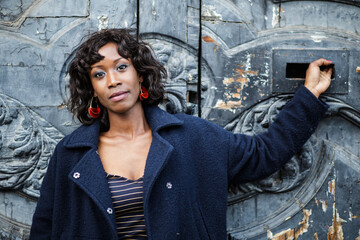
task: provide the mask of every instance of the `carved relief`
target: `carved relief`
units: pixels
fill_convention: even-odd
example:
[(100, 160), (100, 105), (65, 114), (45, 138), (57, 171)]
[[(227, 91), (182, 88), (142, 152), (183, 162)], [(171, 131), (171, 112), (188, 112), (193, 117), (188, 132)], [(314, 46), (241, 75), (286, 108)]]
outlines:
[(9, 1), (1, 1), (0, 14), (0, 25), (11, 26), (19, 26), (24, 20), (23, 16), (25, 12), (37, 2), (39, 1), (35, 0), (29, 1), (16, 0), (13, 0)]
[[(230, 219), (238, 215), (227, 214), (231, 223), (228, 227), (229, 234), (236, 239), (242, 239), (242, 237), (253, 237), (262, 234), (266, 229), (270, 229), (280, 225), (284, 220), (293, 216), (301, 210), (315, 195), (323, 185), (333, 166), (333, 161), (337, 160), (341, 161), (356, 170), (360, 172), (360, 158), (347, 149), (335, 143), (317, 136), (313, 135), (306, 143), (300, 152), (291, 159), (282, 169), (263, 180), (253, 182), (230, 187), (228, 201), (230, 212), (233, 206), (238, 209), (242, 207), (242, 203), (260, 193), (274, 193), (278, 194), (284, 192), (289, 199), (278, 205), (276, 210), (270, 213), (262, 218), (256, 219), (243, 225), (240, 224), (236, 225), (237, 219)], [(252, 108), (244, 112), (235, 120), (229, 123), (225, 128), (236, 133), (242, 133), (250, 135), (254, 135), (264, 132), (271, 124), (278, 113), (291, 98), (291, 95), (283, 95), (271, 98), (256, 105)], [(326, 96), (321, 98), (330, 106), (327, 113), (327, 117), (339, 116), (352, 123), (357, 127), (360, 127), (360, 112), (342, 101), (331, 97)], [(269, 200), (272, 198), (268, 195)]]
[(214, 84), (214, 78), (210, 68), (204, 59), (201, 60), (201, 93), (198, 92), (198, 54), (197, 50), (184, 43), (174, 39), (157, 34), (146, 34), (143, 37), (152, 47), (158, 59), (165, 67), (169, 73), (169, 77), (165, 84), (167, 92), (168, 103), (162, 106), (163, 108), (172, 113), (181, 112), (194, 115), (198, 115), (198, 101), (201, 96), (202, 117), (205, 118), (209, 113), (211, 105), (214, 99), (214, 91), (212, 87)]
[(63, 135), (55, 128), (28, 107), (16, 100), (3, 94), (0, 94), (0, 161), (3, 163), (0, 172), (0, 189), (16, 189), (20, 190), (27, 195), (33, 197), (38, 197), (41, 183), (47, 168), (50, 157), (58, 141), (62, 139)]
[[(238, 186), (231, 186), (229, 193), (229, 202), (231, 203), (240, 201), (261, 192), (282, 192), (291, 190), (299, 185), (307, 175), (313, 163), (313, 150), (312, 145), (309, 140), (303, 147), (301, 152), (293, 157), (281, 170), (273, 174), (268, 178), (256, 182), (243, 184)], [(256, 105), (252, 108), (242, 113), (241, 117), (229, 123), (225, 128), (235, 133), (240, 133), (252, 136), (266, 131), (274, 120), (280, 111), (291, 98), (293, 96), (287, 95), (289, 96), (271, 98), (266, 101)]]

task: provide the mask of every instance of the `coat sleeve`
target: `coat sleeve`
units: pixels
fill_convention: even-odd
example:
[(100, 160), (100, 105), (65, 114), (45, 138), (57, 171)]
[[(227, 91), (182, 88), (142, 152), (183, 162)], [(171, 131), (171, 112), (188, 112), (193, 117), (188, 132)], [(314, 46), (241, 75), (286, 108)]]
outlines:
[(327, 110), (328, 105), (318, 99), (305, 87), (301, 86), (292, 99), (284, 107), (269, 128), (267, 132), (254, 136), (247, 136), (240, 134), (231, 134), (229, 137), (228, 179), (230, 184), (235, 183), (239, 183), (251, 181), (268, 176), (279, 169), (296, 153), (298, 152), (315, 130), (319, 122)]
[(41, 186), (40, 193), (40, 197), (38, 200), (34, 215), (33, 216), (32, 224), (30, 234), (30, 240), (40, 240), (51, 239), (52, 227), (53, 205), (54, 201), (55, 185), (55, 168), (57, 160), (57, 150), (58, 146), (57, 146), (52, 156), (46, 173)]

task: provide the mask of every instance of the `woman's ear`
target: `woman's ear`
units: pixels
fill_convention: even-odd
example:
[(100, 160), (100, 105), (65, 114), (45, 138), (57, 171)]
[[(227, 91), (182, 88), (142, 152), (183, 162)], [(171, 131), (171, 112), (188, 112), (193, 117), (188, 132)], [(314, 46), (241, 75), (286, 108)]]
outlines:
[(142, 83), (143, 83), (143, 77), (141, 76), (139, 76), (139, 82)]

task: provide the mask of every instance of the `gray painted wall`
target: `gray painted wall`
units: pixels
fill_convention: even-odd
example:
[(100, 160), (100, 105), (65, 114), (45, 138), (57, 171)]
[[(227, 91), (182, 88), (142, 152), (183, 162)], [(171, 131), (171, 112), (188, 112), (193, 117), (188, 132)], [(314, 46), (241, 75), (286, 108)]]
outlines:
[(157, 56), (169, 71), (169, 78), (166, 83), (170, 103), (162, 107), (172, 112), (180, 112), (200, 116), (232, 131), (253, 134), (263, 132), (303, 80), (287, 74), (287, 66), (296, 68), (319, 57), (330, 58), (335, 64), (335, 72), (332, 86), (323, 98), (331, 107), (316, 132), (300, 152), (279, 172), (264, 180), (239, 186), (232, 186), (229, 190), (228, 225), (229, 239), (360, 239), (360, 112), (360, 73), (355, 72), (360, 63), (360, 0), (316, 1), (242, 0), (154, 0), (150, 1), (114, 0), (0, 0), (0, 217), (0, 239), (27, 239), (40, 185), (53, 149), (59, 140), (78, 126), (66, 108), (68, 96), (66, 69), (74, 51), (85, 35), (102, 28), (121, 27), (136, 28), (143, 39), (151, 43)]

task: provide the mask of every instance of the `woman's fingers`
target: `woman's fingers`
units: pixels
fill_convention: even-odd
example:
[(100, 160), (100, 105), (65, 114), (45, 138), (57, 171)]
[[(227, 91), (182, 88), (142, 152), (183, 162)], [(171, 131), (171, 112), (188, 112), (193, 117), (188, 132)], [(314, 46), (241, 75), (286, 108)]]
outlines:
[[(319, 97), (321, 93), (323, 93), (329, 87), (331, 80), (332, 69), (330, 66), (333, 62), (322, 58), (312, 62), (309, 66), (306, 73), (305, 85), (315, 96)], [(319, 68), (322, 67), (322, 69)]]

